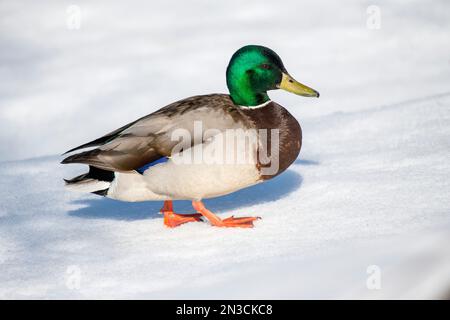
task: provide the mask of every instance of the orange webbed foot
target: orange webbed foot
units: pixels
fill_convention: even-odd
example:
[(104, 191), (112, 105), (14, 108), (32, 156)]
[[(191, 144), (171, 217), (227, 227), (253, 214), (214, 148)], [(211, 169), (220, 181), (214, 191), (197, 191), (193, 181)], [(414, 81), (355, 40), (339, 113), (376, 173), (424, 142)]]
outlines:
[(221, 219), (214, 214), (205, 207), (202, 202), (198, 201), (193, 201), (193, 208), (199, 212), (208, 219), (213, 226), (222, 227), (232, 227), (251, 228), (254, 226), (253, 221), (260, 219), (260, 217), (240, 217), (236, 218), (233, 216), (223, 219)]
[(253, 221), (260, 219), (262, 218), (258, 217), (238, 217), (236, 218), (233, 216), (221, 220), (223, 222), (216, 226), (223, 227), (236, 227), (247, 228), (251, 228), (254, 226)]
[(201, 219), (202, 215), (200, 214), (178, 214), (174, 212), (173, 211), (173, 206), (172, 201), (165, 201), (164, 204), (163, 209), (162, 207), (161, 212), (164, 216), (164, 225), (170, 228), (174, 228), (180, 225), (190, 222), (202, 222), (203, 220)]
[(203, 220), (201, 219), (202, 215), (200, 214), (178, 214), (173, 212), (165, 211), (167, 212), (163, 212), (164, 216), (164, 225), (165, 225), (170, 228), (173, 228), (186, 223), (191, 222), (200, 222)]

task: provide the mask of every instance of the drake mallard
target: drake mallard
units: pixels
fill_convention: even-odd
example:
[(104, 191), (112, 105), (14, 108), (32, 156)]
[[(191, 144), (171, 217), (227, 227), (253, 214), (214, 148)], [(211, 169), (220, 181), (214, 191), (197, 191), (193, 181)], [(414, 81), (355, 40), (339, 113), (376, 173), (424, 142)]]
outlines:
[[(287, 169), (296, 159), (301, 149), (302, 133), (299, 122), (284, 108), (270, 99), (266, 91), (280, 89), (305, 97), (320, 97), (318, 92), (296, 81), (289, 75), (280, 58), (274, 51), (266, 47), (255, 45), (249, 45), (241, 48), (233, 54), (226, 71), (226, 78), (229, 94), (214, 94), (194, 96), (175, 102), (99, 138), (70, 150), (66, 153), (92, 147), (96, 148), (69, 156), (63, 160), (62, 164), (77, 163), (89, 165), (89, 172), (66, 181), (68, 187), (123, 201), (165, 201), (161, 211), (164, 216), (164, 224), (169, 227), (175, 227), (188, 222), (200, 221), (203, 216), (215, 227), (253, 227), (253, 222), (260, 217), (232, 217), (221, 219), (206, 208), (201, 200), (228, 194), (275, 177)], [(173, 211), (173, 200), (191, 200), (196, 214), (178, 214)], [(228, 161), (206, 161), (208, 155), (219, 154), (222, 149)], [(217, 137), (227, 137), (229, 132), (241, 132), (225, 142)], [(243, 155), (246, 161), (235, 161)], [(194, 161), (195, 155), (200, 155), (200, 160)], [(181, 137), (185, 139), (180, 148)], [(266, 159), (260, 159), (262, 154), (266, 155)], [(231, 142), (232, 147), (227, 149)]]

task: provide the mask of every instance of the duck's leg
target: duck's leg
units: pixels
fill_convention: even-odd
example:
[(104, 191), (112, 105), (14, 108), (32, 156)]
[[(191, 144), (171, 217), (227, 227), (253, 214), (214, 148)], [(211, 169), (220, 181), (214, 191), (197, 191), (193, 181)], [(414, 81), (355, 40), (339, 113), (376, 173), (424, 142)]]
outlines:
[(213, 226), (224, 227), (236, 227), (249, 228), (253, 227), (253, 222), (261, 217), (243, 217), (235, 218), (232, 216), (223, 220), (218, 217), (206, 208), (201, 201), (193, 201), (192, 204), (195, 210), (199, 212), (210, 221)]
[(185, 223), (189, 222), (202, 221), (201, 219), (202, 215), (200, 214), (178, 214), (173, 211), (173, 202), (170, 200), (166, 200), (168, 201), (164, 201), (164, 205), (160, 211), (163, 213), (164, 217), (164, 224), (168, 227), (173, 228)]

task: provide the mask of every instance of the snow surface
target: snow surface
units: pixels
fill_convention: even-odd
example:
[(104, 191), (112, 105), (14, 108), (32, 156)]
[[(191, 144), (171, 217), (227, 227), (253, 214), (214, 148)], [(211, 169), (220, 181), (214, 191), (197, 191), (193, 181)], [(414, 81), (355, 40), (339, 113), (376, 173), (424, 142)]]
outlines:
[[(369, 30), (366, 26), (366, 8), (372, 2), (348, 1), (343, 9), (337, 3), (285, 1), (282, 6), (274, 2), (253, 1), (193, 2), (189, 6), (171, 1), (155, 4), (128, 1), (123, 4), (78, 2), (84, 13), (80, 30), (66, 29), (66, 3), (1, 1), (0, 40), (0, 124), (0, 298), (436, 298), (450, 296), (450, 162), (450, 80), (449, 1), (435, 1), (432, 5), (418, 1), (378, 1), (382, 13), (381, 30)], [(275, 91), (270, 96), (290, 110), (303, 125), (304, 143), (299, 159), (282, 175), (269, 182), (220, 198), (206, 200), (208, 207), (222, 216), (257, 215), (262, 217), (251, 230), (213, 228), (208, 223), (192, 223), (172, 230), (163, 227), (159, 202), (127, 203), (66, 191), (61, 180), (86, 170), (81, 166), (60, 166), (57, 154), (100, 135), (179, 98), (209, 92), (225, 92), (224, 69), (235, 48), (248, 43), (263, 43), (277, 50), (293, 76), (321, 92), (321, 99), (307, 99)], [(368, 268), (375, 265), (380, 269), (380, 290), (367, 288)], [(178, 212), (192, 212), (188, 202), (176, 202)]]

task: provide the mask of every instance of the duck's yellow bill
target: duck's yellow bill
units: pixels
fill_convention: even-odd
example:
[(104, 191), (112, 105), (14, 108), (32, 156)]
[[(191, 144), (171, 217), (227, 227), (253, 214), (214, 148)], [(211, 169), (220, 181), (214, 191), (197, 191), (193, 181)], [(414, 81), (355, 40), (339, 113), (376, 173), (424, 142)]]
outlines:
[(319, 92), (307, 86), (300, 83), (294, 79), (288, 74), (283, 72), (282, 76), (282, 80), (278, 87), (289, 92), (299, 95), (307, 97), (319, 97)]

